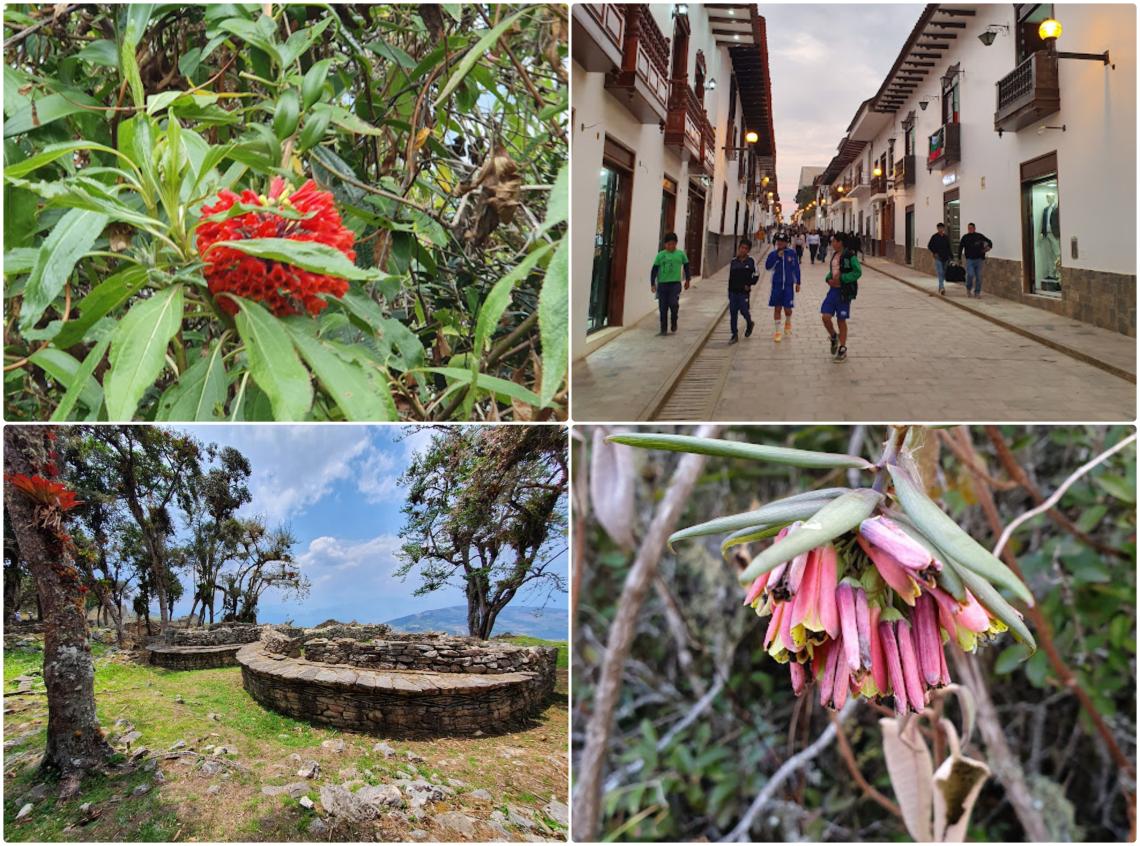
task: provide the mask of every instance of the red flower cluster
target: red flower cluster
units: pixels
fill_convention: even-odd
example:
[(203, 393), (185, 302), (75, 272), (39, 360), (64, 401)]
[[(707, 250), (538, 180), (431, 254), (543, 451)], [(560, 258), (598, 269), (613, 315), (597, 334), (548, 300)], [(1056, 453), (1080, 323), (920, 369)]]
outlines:
[(11, 474), (7, 477), (9, 483), (33, 500), (45, 506), (57, 508), (62, 511), (67, 511), (82, 503), (76, 499), (76, 494), (62, 483), (50, 480), (39, 475), (28, 476), (23, 474)]
[[(285, 316), (305, 310), (314, 316), (327, 306), (321, 294), (342, 297), (350, 284), (343, 278), (307, 271), (294, 266), (251, 256), (229, 247), (213, 247), (217, 242), (261, 238), (282, 238), (297, 241), (310, 241), (333, 247), (354, 261), (354, 233), (343, 225), (330, 192), (320, 191), (310, 179), (295, 193), (287, 193), (283, 178), (274, 177), (268, 197), (246, 189), (240, 196), (227, 189), (220, 192), (217, 204), (204, 206), (201, 211), (203, 219), (227, 211), (236, 203), (266, 208), (265, 212), (249, 211), (221, 221), (203, 220), (197, 231), (197, 246), (206, 266), (204, 273), (210, 290), (226, 313), (235, 314), (239, 308), (231, 298), (219, 295), (228, 293), (264, 303), (276, 316)], [(305, 216), (300, 219), (280, 216), (274, 209), (285, 209)]]

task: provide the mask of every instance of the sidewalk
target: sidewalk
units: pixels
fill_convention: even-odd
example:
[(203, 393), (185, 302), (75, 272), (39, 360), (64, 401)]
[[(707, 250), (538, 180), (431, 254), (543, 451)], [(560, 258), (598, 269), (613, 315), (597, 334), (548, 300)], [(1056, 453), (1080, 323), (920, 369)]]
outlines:
[(1136, 383), (1136, 339), (994, 295), (985, 295), (980, 299), (967, 298), (964, 285), (948, 282), (945, 296), (938, 295), (936, 278), (882, 258), (866, 258), (864, 264), (911, 287), (926, 293), (946, 305), (963, 309), (1008, 330), (1131, 382)]
[[(623, 421), (646, 420), (668, 393), (674, 382), (727, 312), (727, 285), (728, 265), (723, 269), (692, 284), (689, 290), (681, 293), (678, 333), (658, 337), (659, 319), (656, 309), (622, 332), (610, 341), (572, 364), (572, 386), (571, 399), (574, 418), (586, 421)], [(762, 246), (755, 255), (758, 265), (762, 267), (768, 246)]]

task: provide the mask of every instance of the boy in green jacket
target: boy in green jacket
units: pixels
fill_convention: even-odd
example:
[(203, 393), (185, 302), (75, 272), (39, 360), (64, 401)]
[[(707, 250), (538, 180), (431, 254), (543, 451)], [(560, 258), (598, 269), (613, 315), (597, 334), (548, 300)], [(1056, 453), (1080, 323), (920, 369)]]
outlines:
[[(857, 294), (857, 281), (861, 275), (861, 268), (856, 253), (846, 245), (841, 234), (836, 233), (831, 239), (832, 253), (829, 272), (825, 278), (829, 288), (821, 307), (822, 321), (829, 335), (831, 352), (836, 362), (844, 361), (847, 356), (847, 322), (850, 316), (851, 303)], [(838, 324), (838, 333), (833, 322), (833, 315)]]
[(667, 318), (671, 315), (671, 330), (677, 332), (680, 293), (683, 285), (685, 290), (689, 289), (691, 277), (688, 259), (684, 251), (677, 249), (678, 236), (671, 232), (664, 237), (664, 249), (658, 253), (654, 260), (651, 270), (651, 289), (657, 296), (659, 303), (660, 327), (659, 335), (666, 335), (668, 323)]

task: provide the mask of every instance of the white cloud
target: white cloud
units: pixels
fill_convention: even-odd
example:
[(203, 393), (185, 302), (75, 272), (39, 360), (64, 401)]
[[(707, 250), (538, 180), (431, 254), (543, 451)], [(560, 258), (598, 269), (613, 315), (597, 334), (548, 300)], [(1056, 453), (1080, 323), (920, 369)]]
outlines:
[(399, 477), (403, 467), (397, 467), (396, 457), (389, 452), (373, 445), (359, 457), (354, 470), (357, 488), (367, 502), (376, 504), (393, 501), (403, 502), (404, 496), (398, 484)]
[(383, 534), (370, 539), (355, 541), (323, 535), (310, 541), (308, 548), (296, 558), (303, 571), (312, 578), (328, 575), (343, 575), (347, 571), (362, 569), (364, 575), (370, 577), (375, 574), (388, 575), (394, 570), (398, 563), (396, 556), (401, 544), (399, 536)]

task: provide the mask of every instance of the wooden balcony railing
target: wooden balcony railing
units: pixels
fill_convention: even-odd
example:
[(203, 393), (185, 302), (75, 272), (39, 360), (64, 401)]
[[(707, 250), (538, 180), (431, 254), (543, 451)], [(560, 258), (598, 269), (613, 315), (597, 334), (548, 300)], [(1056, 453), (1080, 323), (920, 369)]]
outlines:
[(610, 3), (581, 3), (573, 8), (572, 43), (573, 58), (589, 72), (609, 72), (621, 66), (625, 34), (626, 18), (623, 5)]
[(927, 167), (931, 170), (944, 168), (961, 161), (961, 144), (960, 123), (950, 123), (944, 125), (929, 136), (928, 145)]
[(915, 184), (916, 180), (916, 158), (914, 154), (903, 156), (896, 160), (894, 167), (894, 181), (896, 187), (903, 186), (911, 186)]
[(664, 141), (666, 145), (687, 149), (690, 153), (690, 168), (696, 168), (707, 175), (712, 175), (715, 161), (715, 134), (704, 108), (685, 78), (673, 80), (668, 106)]
[(642, 123), (659, 123), (666, 118), (669, 94), (668, 72), (669, 43), (655, 21), (646, 4), (618, 5), (624, 11), (625, 29), (621, 67), (607, 79), (607, 86)]
[(1060, 110), (1060, 99), (1057, 58), (1050, 50), (1040, 50), (1033, 53), (1012, 71), (996, 83), (996, 109), (994, 117), (994, 128), (998, 131), (1016, 131)]

